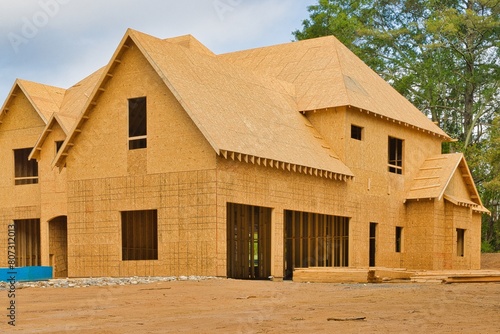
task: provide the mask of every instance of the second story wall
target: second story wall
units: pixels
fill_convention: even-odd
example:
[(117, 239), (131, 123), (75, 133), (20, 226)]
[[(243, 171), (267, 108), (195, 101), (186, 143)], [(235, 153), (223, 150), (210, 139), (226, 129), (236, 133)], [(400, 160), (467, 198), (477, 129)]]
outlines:
[[(156, 72), (135, 45), (131, 43), (130, 47), (121, 55), (120, 64), (113, 70), (112, 79), (104, 86), (105, 90), (97, 100), (97, 104), (84, 125), (81, 133), (76, 139), (67, 159), (68, 180), (91, 179), (183, 171), (201, 170), (215, 167), (216, 154), (204, 137)], [(140, 98), (145, 98), (145, 110), (147, 127), (145, 126), (146, 136), (131, 137), (131, 131), (136, 131), (136, 124), (129, 113), (132, 102), (136, 101), (141, 106)], [(138, 149), (130, 149), (130, 138), (138, 138)], [(143, 135), (144, 129), (138, 129), (138, 134)], [(146, 142), (141, 142), (142, 137)]]
[[(19, 88), (14, 91), (16, 95), (11, 102), (9, 106), (9, 111), (4, 116), (0, 125), (0, 207), (7, 207), (9, 208), (35, 206), (39, 205), (40, 195), (39, 178), (33, 178), (29, 181), (19, 181), (33, 174), (34, 165), (28, 166), (27, 159), (20, 159), (18, 154), (18, 163), (23, 165), (18, 167), (16, 173), (15, 162), (15, 150), (26, 149), (32, 149), (46, 124)], [(19, 180), (17, 186), (15, 179)], [(39, 171), (35, 172), (40, 175)]]
[[(368, 114), (357, 109), (344, 107), (309, 113), (307, 117), (315, 127), (332, 147), (339, 157), (355, 174), (355, 183), (360, 184), (361, 188), (365, 188), (382, 194), (395, 191), (405, 193), (409, 190), (412, 181), (420, 167), (426, 158), (436, 155), (441, 154), (441, 139), (431, 134), (422, 132), (407, 126)], [(401, 145), (397, 150), (401, 149), (401, 167), (396, 167), (396, 170), (389, 170), (389, 137), (396, 139)], [(352, 131), (359, 132), (353, 134)]]

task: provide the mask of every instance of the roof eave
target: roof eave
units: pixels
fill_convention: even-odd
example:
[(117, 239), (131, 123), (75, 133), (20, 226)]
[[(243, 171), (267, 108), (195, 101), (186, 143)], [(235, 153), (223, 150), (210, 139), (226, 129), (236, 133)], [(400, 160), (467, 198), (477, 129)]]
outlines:
[(0, 110), (0, 125), (2, 122), (2, 120), (5, 114), (8, 112), (9, 108), (8, 108), (13, 98), (14, 98), (18, 95), (17, 94), (15, 94), (16, 87), (17, 88), (21, 89), (19, 85), (17, 78), (11, 89)]
[(296, 164), (263, 157), (225, 150), (221, 150), (219, 155), (227, 160), (242, 162), (287, 171), (329, 179), (342, 181), (346, 182), (354, 179), (354, 174), (346, 167), (349, 171), (343, 172)]

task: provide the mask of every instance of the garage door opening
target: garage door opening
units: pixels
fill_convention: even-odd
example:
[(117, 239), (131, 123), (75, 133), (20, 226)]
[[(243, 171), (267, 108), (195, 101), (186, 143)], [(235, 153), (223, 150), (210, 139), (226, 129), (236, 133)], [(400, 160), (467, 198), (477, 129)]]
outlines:
[(293, 279), (293, 270), (297, 268), (320, 267), (348, 267), (349, 263), (349, 218), (314, 213), (293, 211), (286, 210), (284, 217), (285, 230), (284, 241), (284, 279)]

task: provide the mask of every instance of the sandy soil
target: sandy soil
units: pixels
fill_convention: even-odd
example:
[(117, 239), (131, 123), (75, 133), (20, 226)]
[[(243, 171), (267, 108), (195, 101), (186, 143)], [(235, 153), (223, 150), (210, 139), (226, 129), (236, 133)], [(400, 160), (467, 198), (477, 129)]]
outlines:
[(493, 269), (500, 270), (500, 253), (494, 253), (488, 254), (482, 254), (481, 257), (481, 268), (484, 269)]
[[(313, 284), (301, 283), (215, 279), (204, 281), (178, 281), (126, 286), (73, 288), (27, 288), (17, 291), (16, 327), (8, 326), (6, 316), (1, 317), (0, 332), (43, 333), (212, 333), (448, 333), (500, 333), (500, 283), (425, 284), (409, 283), (363, 284)], [(500, 269), (500, 255), (488, 262), (488, 269)], [(5, 291), (0, 291), (0, 309), (6, 310), (8, 299)]]

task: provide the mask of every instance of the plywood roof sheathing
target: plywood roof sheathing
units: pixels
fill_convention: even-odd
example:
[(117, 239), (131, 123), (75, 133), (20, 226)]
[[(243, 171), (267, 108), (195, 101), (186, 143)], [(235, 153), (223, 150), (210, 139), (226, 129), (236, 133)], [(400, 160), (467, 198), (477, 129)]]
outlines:
[(418, 187), (414, 187), (410, 189), (412, 190), (421, 190), (425, 189), (436, 188), (441, 186), (441, 184), (433, 184), (431, 185), (424, 186)]

